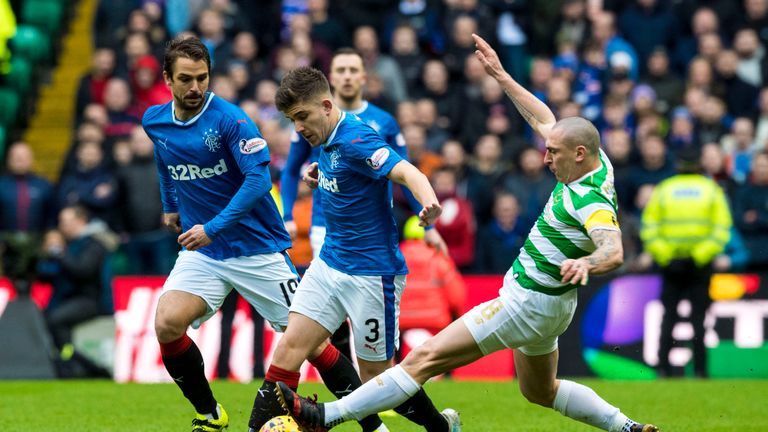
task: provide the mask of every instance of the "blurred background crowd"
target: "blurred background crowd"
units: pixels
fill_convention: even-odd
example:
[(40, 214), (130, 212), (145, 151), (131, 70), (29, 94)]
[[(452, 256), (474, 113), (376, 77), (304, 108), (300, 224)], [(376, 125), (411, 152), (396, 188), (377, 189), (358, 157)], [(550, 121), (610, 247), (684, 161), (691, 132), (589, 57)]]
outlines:
[[(17, 35), (0, 34), (1, 54), (0, 103), (16, 90), (20, 115), (0, 117), (6, 169), (0, 180), (0, 227), (3, 273), (19, 283), (41, 278), (70, 291), (82, 286), (108, 300), (108, 280), (114, 274), (168, 274), (178, 249), (174, 237), (161, 228), (161, 208), (151, 142), (139, 125), (146, 107), (171, 100), (161, 72), (163, 47), (169, 38), (184, 34), (200, 36), (211, 52), (214, 66), (209, 88), (219, 96), (239, 105), (256, 122), (269, 145), (276, 190), (290, 145), (291, 126), (273, 104), (280, 77), (295, 66), (312, 65), (327, 73), (333, 51), (350, 45), (361, 53), (368, 71), (366, 99), (397, 116), (412, 162), (429, 176), (445, 210), (436, 227), (448, 244), (451, 258), (462, 273), (499, 274), (507, 271), (556, 182), (543, 163), (544, 143), (527, 126), (496, 82), (487, 76), (474, 54), (472, 32), (483, 36), (497, 49), (507, 70), (553, 110), (558, 118), (581, 115), (593, 121), (602, 135), (603, 148), (613, 163), (625, 246), (625, 271), (647, 271), (653, 265), (639, 238), (640, 216), (655, 184), (676, 174), (675, 155), (684, 150), (698, 150), (702, 171), (725, 189), (734, 219), (730, 246), (714, 263), (716, 271), (759, 270), (768, 266), (768, 86), (768, 56), (768, 0), (399, 0), (99, 0), (90, 32), (93, 47), (88, 74), (78, 77), (76, 98), (57, 101), (72, 113), (71, 146), (55, 161), (59, 171), (36, 174), (35, 163), (52, 156), (22, 139), (35, 111), (35, 90), (17, 89), (25, 54), (30, 57), (32, 82), (44, 82), (56, 65), (57, 50), (78, 3), (61, 0), (0, 1), (1, 19), (18, 27)], [(44, 6), (59, 4), (59, 20), (36, 30), (48, 40), (52, 56), (35, 59), (34, 49), (24, 45)], [(303, 189), (294, 214), (304, 236), (308, 233), (311, 195)], [(307, 238), (300, 238), (292, 254), (297, 266), (306, 267), (311, 256)], [(401, 223), (411, 215), (406, 200), (396, 191), (395, 206)], [(106, 299), (97, 307), (108, 308)]]

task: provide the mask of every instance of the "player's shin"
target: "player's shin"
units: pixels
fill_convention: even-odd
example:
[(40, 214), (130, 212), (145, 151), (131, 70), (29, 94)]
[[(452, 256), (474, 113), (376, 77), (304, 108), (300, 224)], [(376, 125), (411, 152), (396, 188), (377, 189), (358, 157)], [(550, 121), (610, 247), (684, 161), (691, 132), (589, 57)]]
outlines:
[(326, 425), (334, 425), (346, 420), (358, 420), (370, 415), (390, 409), (400, 405), (417, 393), (421, 387), (400, 365), (389, 369), (365, 383), (351, 394), (335, 402), (324, 404)]
[(300, 376), (299, 372), (290, 371), (271, 365), (267, 371), (265, 379), (255, 397), (248, 425), (253, 431), (258, 431), (264, 423), (274, 417), (285, 413), (278, 400), (275, 389), (277, 381), (283, 381), (294, 390), (297, 389)]
[[(362, 383), (351, 361), (336, 348), (332, 344), (328, 344), (322, 353), (317, 357), (309, 361), (318, 371), (328, 389), (339, 399), (349, 394), (356, 389), (360, 387)], [(373, 432), (381, 426), (382, 422), (378, 416), (374, 414), (359, 420), (359, 422), (364, 432)]]
[(630, 432), (631, 427), (637, 423), (629, 419), (617, 408), (608, 403), (589, 387), (567, 380), (560, 380), (560, 384), (552, 407), (562, 414), (576, 420), (607, 431), (616, 432)]
[(424, 390), (420, 387), (419, 391), (402, 404), (394, 408), (397, 413), (405, 417), (413, 423), (423, 426), (429, 432), (442, 432), (448, 430), (448, 425), (445, 418), (436, 408)]
[(167, 371), (187, 399), (192, 403), (197, 413), (204, 414), (216, 414), (217, 404), (204, 373), (203, 358), (197, 346), (185, 333), (181, 338), (171, 342), (160, 344), (162, 359)]

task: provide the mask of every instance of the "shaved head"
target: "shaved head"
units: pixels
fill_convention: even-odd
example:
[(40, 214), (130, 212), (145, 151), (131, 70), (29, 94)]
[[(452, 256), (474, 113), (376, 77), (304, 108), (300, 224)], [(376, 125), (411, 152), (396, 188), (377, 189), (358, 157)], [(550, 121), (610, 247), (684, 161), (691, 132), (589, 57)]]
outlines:
[(568, 117), (558, 121), (553, 128), (553, 131), (557, 130), (563, 134), (562, 142), (570, 148), (575, 148), (580, 145), (585, 147), (588, 155), (597, 155), (600, 147), (600, 137), (599, 133), (593, 124), (589, 121), (581, 117)]

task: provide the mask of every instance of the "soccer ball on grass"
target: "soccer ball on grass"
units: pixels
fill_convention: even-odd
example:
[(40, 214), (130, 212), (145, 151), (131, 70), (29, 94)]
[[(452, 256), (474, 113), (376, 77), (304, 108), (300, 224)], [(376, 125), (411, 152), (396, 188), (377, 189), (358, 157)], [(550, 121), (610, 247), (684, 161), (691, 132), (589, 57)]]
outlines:
[(283, 416), (278, 416), (271, 419), (267, 422), (260, 428), (259, 432), (299, 432), (300, 430), (293, 418), (287, 415), (281, 415)]

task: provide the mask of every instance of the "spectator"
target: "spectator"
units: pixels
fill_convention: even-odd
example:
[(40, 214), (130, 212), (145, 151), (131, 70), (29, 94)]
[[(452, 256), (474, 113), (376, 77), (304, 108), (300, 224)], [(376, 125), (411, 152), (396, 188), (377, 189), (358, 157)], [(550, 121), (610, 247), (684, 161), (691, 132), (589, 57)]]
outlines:
[(392, 34), (391, 49), (392, 58), (397, 62), (403, 75), (406, 87), (407, 94), (411, 95), (415, 94), (424, 62), (424, 56), (421, 51), (418, 44), (417, 34), (413, 28), (404, 25), (400, 25), (394, 29)]
[(758, 94), (758, 113), (755, 127), (756, 131), (755, 134), (755, 141), (757, 150), (762, 150), (767, 149), (768, 139), (768, 88), (762, 88)]
[[(631, 167), (628, 176), (627, 195), (633, 199), (636, 197), (641, 188), (645, 185), (655, 185), (669, 177), (675, 175), (675, 169), (673, 164), (668, 157), (666, 145), (661, 137), (657, 135), (649, 135), (639, 143), (640, 162)], [(635, 211), (639, 209), (633, 204), (629, 211)]]
[(141, 117), (146, 109), (153, 105), (163, 104), (171, 100), (171, 93), (168, 87), (162, 79), (160, 64), (155, 57), (149, 55), (138, 58), (131, 72), (131, 85), (135, 101), (136, 115)]
[(673, 47), (678, 36), (677, 19), (662, 1), (656, 0), (636, 0), (623, 11), (619, 19), (619, 27), (622, 34), (636, 50), (640, 67), (644, 69), (648, 58), (656, 47), (663, 47), (669, 49)]
[(348, 44), (348, 35), (346, 29), (341, 22), (329, 14), (328, 7), (328, 0), (307, 0), (307, 10), (311, 23), (311, 38), (322, 43), (332, 50), (336, 50)]
[(711, 64), (715, 64), (716, 59), (723, 49), (722, 37), (718, 33), (710, 32), (701, 35), (698, 39), (698, 56), (704, 58)]
[(717, 82), (721, 85), (718, 94), (725, 101), (728, 114), (735, 116), (747, 116), (751, 117), (756, 114), (757, 100), (759, 93), (758, 87), (748, 83), (740, 77), (737, 72), (739, 60), (735, 51), (731, 50), (723, 50), (717, 57), (715, 63), (715, 68), (717, 72)]
[(232, 42), (228, 35), (224, 26), (225, 22), (224, 17), (220, 11), (215, 9), (204, 9), (197, 19), (197, 26), (201, 40), (207, 48), (211, 56), (212, 72), (214, 74), (226, 72), (226, 61), (231, 57), (232, 51)]
[(65, 245), (52, 233), (47, 235), (43, 255), (45, 260), (39, 268), (41, 278), (52, 282), (54, 288), (52, 297), (46, 312), (46, 320), (56, 346), (60, 351), (62, 361), (57, 364), (60, 377), (71, 377), (78, 373), (77, 368), (85, 368), (88, 376), (109, 377), (109, 373), (86, 361), (82, 356), (75, 355), (72, 345), (72, 331), (75, 326), (108, 311), (101, 305), (104, 295), (102, 283), (102, 271), (107, 255), (117, 246), (117, 238), (99, 221), (90, 221), (88, 211), (82, 206), (71, 206), (63, 208), (59, 214), (59, 230), (65, 241)]
[(735, 33), (733, 47), (739, 58), (737, 70), (737, 75), (743, 80), (749, 84), (758, 87), (762, 86), (764, 73), (761, 67), (765, 53), (765, 48), (761, 45), (756, 31), (750, 28), (743, 28)]
[(531, 226), (543, 209), (556, 182), (552, 175), (546, 172), (542, 154), (536, 148), (529, 148), (520, 153), (519, 164), (520, 171), (505, 178), (503, 185), (504, 190), (514, 194), (517, 198), (523, 210), (520, 216), (522, 226)]
[(353, 37), (354, 47), (361, 55), (364, 61), (366, 69), (370, 74), (374, 73), (382, 79), (384, 84), (384, 89), (386, 97), (396, 103), (403, 101), (407, 97), (405, 80), (397, 63), (393, 58), (380, 52), (379, 42), (376, 32), (372, 26), (361, 26), (356, 29)]
[(631, 44), (617, 34), (615, 23), (615, 16), (609, 12), (601, 12), (594, 16), (592, 22), (592, 38), (603, 47), (605, 53), (605, 57), (613, 66), (615, 54), (620, 53), (624, 54), (616, 58), (622, 58), (621, 62), (628, 70), (628, 75), (631, 80), (636, 82), (639, 77), (639, 62), (637, 53)]
[(704, 343), (704, 318), (711, 301), (709, 294), (709, 285), (712, 272), (712, 262), (716, 256), (722, 253), (729, 238), (732, 221), (729, 207), (722, 189), (713, 181), (699, 174), (699, 154), (692, 149), (678, 154), (678, 174), (660, 183), (654, 191), (643, 213), (641, 235), (646, 249), (661, 268), (663, 286), (661, 298), (664, 309), (659, 350), (659, 373), (664, 376), (671, 375), (669, 353), (673, 344), (673, 328), (678, 318), (678, 303), (682, 297), (689, 297), (691, 305), (690, 321), (694, 329), (693, 349), (695, 374), (699, 377), (708, 377), (706, 349)]
[(717, 183), (725, 192), (730, 199), (733, 199), (737, 190), (737, 184), (726, 170), (726, 158), (721, 146), (717, 143), (707, 143), (702, 146), (701, 153), (701, 161), (702, 173)]
[(98, 48), (94, 50), (91, 60), (91, 70), (81, 78), (77, 92), (75, 113), (77, 126), (81, 123), (84, 110), (87, 105), (93, 103), (100, 104), (104, 104), (104, 94), (107, 83), (113, 76), (116, 65), (116, 59), (114, 50), (107, 48)]
[(426, 62), (421, 73), (421, 86), (417, 94), (417, 98), (429, 98), (434, 100), (438, 109), (437, 125), (450, 133), (457, 132), (460, 128), (458, 110), (459, 95), (455, 91), (451, 84), (448, 70), (445, 64), (441, 60), (433, 59)]
[(469, 270), (475, 261), (475, 248), (476, 226), (471, 203), (465, 199), (459, 197), (456, 192), (457, 180), (455, 172), (450, 169), (442, 168), (435, 171), (431, 177), (434, 190), (443, 208), (443, 212), (435, 223), (435, 227), (443, 238), (448, 248), (449, 255), (462, 272)]
[(259, 58), (259, 47), (258, 42), (253, 33), (247, 31), (243, 31), (234, 36), (232, 47), (232, 55), (229, 62), (240, 62), (244, 64), (249, 73), (250, 81), (257, 82), (269, 76), (269, 72), (268, 67), (265, 61)]
[(428, 98), (423, 98), (416, 101), (415, 106), (416, 123), (424, 128), (427, 135), (426, 148), (433, 153), (439, 153), (443, 145), (449, 138), (448, 133), (436, 125), (437, 115), (437, 107), (434, 101)]
[(118, 169), (117, 176), (121, 221), (121, 230), (126, 240), (125, 249), (129, 262), (131, 274), (148, 275), (168, 275), (178, 252), (178, 246), (173, 235), (162, 226), (162, 211), (156, 165), (154, 159), (154, 144), (139, 125), (132, 130), (129, 143), (132, 157), (128, 164)]
[(120, 78), (112, 78), (107, 83), (104, 94), (104, 104), (108, 114), (109, 124), (104, 130), (106, 137), (111, 139), (121, 136), (128, 136), (135, 125), (140, 123), (139, 117), (137, 109), (133, 104), (130, 88), (128, 82)]
[(684, 107), (677, 107), (672, 111), (670, 129), (667, 138), (668, 149), (673, 153), (685, 148), (699, 147), (700, 144), (693, 119), (689, 111)]
[(752, 119), (745, 117), (741, 117), (734, 120), (731, 127), (731, 133), (723, 137), (720, 144), (726, 157), (726, 167), (730, 175), (737, 183), (741, 184), (745, 182), (750, 171), (752, 157), (755, 150), (754, 135), (754, 129)]
[(404, 241), (400, 243), (400, 249), (409, 268), (409, 274), (400, 305), (400, 330), (426, 327), (434, 331), (440, 331), (462, 313), (465, 306), (466, 286), (453, 261), (448, 257), (423, 242), (424, 229), (418, 225), (418, 217), (412, 216), (404, 225)]
[(699, 121), (697, 125), (697, 133), (701, 142), (719, 141), (727, 131), (726, 123), (729, 121), (724, 102), (719, 98), (710, 96), (704, 98), (704, 102), (700, 108), (700, 112)]
[(579, 63), (579, 68), (573, 84), (573, 100), (583, 106), (582, 115), (591, 121), (596, 122), (602, 113), (602, 106), (604, 86), (603, 84), (606, 73), (606, 61), (604, 51), (600, 45), (596, 43), (588, 43), (584, 50), (583, 61)]
[(8, 150), (6, 162), (6, 173), (0, 176), (0, 248), (1, 262), (0, 273), (10, 278), (16, 286), (21, 283), (30, 284), (33, 278), (36, 254), (43, 232), (55, 222), (55, 208), (54, 192), (50, 183), (33, 172), (34, 156), (30, 146), (24, 142), (15, 142)]
[(399, 0), (398, 5), (387, 17), (384, 35), (384, 40), (388, 40), (393, 39), (393, 33), (398, 28), (409, 28), (413, 30), (418, 40), (418, 45), (422, 47), (428, 53), (435, 55), (439, 55), (444, 52), (446, 43), (446, 38), (441, 26), (439, 11), (428, 0)]
[(752, 170), (749, 182), (737, 189), (733, 202), (734, 212), (734, 219), (738, 230), (744, 234), (745, 243), (750, 255), (749, 269), (753, 271), (760, 271), (768, 269), (768, 153), (762, 151), (755, 154), (752, 163)]
[(464, 63), (464, 59), (475, 51), (475, 46), (471, 35), (479, 32), (478, 22), (472, 15), (459, 15), (453, 20), (448, 41), (446, 53), (442, 56), (442, 60), (448, 69), (451, 80), (457, 79), (462, 75)]
[(92, 141), (86, 141), (78, 144), (76, 152), (76, 167), (73, 173), (62, 176), (58, 189), (58, 201), (61, 207), (77, 205), (83, 206), (95, 217), (114, 224), (114, 204), (117, 199), (117, 185), (115, 177), (109, 170), (104, 160), (104, 155), (101, 145)]
[(519, 218), (521, 212), (517, 196), (507, 192), (501, 192), (495, 196), (493, 207), (493, 218), (480, 229), (478, 233), (474, 271), (481, 274), (505, 274), (511, 264), (516, 259), (528, 233), (528, 227), (522, 224)]
[(485, 225), (491, 218), (495, 191), (500, 188), (500, 184), (503, 177), (508, 171), (508, 167), (503, 163), (501, 158), (502, 152), (501, 141), (497, 135), (487, 134), (480, 137), (474, 147), (475, 153), (467, 171), (465, 198), (469, 199), (472, 204), (476, 221), (479, 226)]
[(426, 131), (422, 126), (415, 124), (407, 124), (402, 126), (402, 133), (406, 143), (409, 161), (428, 177), (440, 166), (442, 165), (442, 161), (441, 157), (428, 149), (426, 139)]

